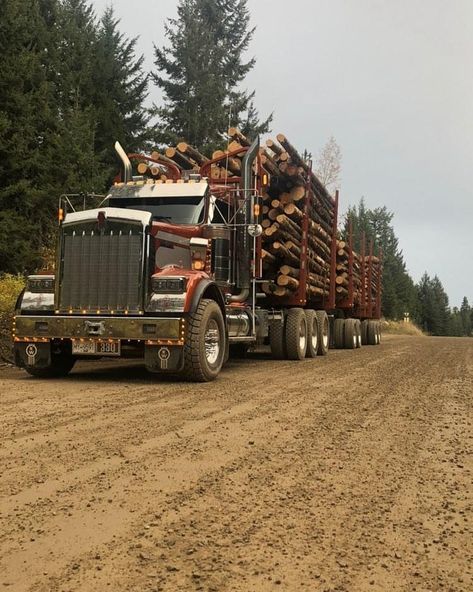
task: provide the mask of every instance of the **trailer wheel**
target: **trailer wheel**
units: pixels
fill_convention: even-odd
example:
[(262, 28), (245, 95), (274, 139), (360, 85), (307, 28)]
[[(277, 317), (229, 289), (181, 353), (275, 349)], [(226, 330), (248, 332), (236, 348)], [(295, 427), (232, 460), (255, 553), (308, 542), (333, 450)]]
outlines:
[(381, 328), (381, 324), (378, 320), (377, 322), (377, 342), (378, 346), (380, 344), (382, 339)]
[(196, 311), (189, 316), (187, 333), (184, 348), (184, 366), (183, 373), (186, 378), (195, 382), (207, 382), (215, 379), (219, 373), (224, 361), (226, 347), (225, 342), (225, 327), (221, 309), (215, 301), (210, 299), (202, 299), (198, 306)]
[(357, 342), (356, 319), (346, 319), (345, 324), (345, 329), (344, 340), (346, 349), (355, 349), (357, 346)]
[(356, 336), (357, 340), (356, 345), (357, 348), (361, 348), (362, 344), (362, 325), (360, 320), (356, 318), (355, 322), (356, 330)]
[(365, 319), (361, 323), (361, 341), (362, 345), (369, 345), (368, 338), (368, 329), (369, 321)]
[(318, 352), (317, 352), (319, 356), (324, 356), (328, 354), (330, 341), (329, 336), (329, 321), (328, 316), (326, 312), (322, 310), (318, 310), (316, 313), (318, 324)]
[(344, 339), (345, 323), (345, 319), (335, 319), (333, 327), (334, 327), (334, 344), (335, 348), (340, 349), (344, 348)]
[(301, 360), (305, 358), (307, 347), (307, 322), (305, 312), (302, 308), (293, 308), (288, 311), (285, 331), (287, 358), (293, 360)]
[(377, 343), (377, 331), (376, 324), (374, 321), (370, 320), (368, 321), (367, 332), (367, 339), (368, 345), (376, 345)]
[(317, 354), (319, 339), (319, 333), (317, 316), (315, 311), (308, 308), (305, 312), (307, 324), (307, 345), (306, 358), (315, 358)]
[(286, 359), (287, 355), (286, 353), (285, 334), (285, 320), (284, 318), (280, 320), (275, 320), (271, 322), (269, 329), (269, 339), (271, 351), (272, 355), (274, 359)]
[(41, 368), (37, 368), (33, 366), (25, 366), (26, 372), (32, 376), (39, 378), (58, 378), (67, 376), (72, 369), (76, 361), (77, 360), (70, 355), (63, 355), (55, 356), (53, 355), (50, 367)]

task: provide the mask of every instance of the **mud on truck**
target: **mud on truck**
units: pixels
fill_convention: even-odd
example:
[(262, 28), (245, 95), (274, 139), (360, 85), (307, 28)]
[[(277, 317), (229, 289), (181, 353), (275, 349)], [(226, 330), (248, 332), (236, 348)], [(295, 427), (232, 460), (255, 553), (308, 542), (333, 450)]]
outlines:
[(342, 242), (337, 227), (338, 195), (331, 197), (285, 137), (278, 146), (262, 147), (258, 139), (251, 143), (239, 133), (225, 151), (217, 151), (210, 160), (188, 145), (167, 155), (127, 155), (118, 142), (115, 147), (122, 164), (122, 176), (95, 208), (75, 209), (71, 196), (60, 197), (57, 254), (54, 274), (31, 275), (17, 303), (13, 329), (14, 362), (35, 377), (56, 377), (68, 374), (77, 360), (96, 358), (142, 358), (149, 372), (178, 375), (189, 380), (203, 382), (215, 379), (230, 355), (244, 355), (249, 348), (268, 343), (275, 358), (299, 360), (327, 354), (329, 346), (354, 348), (378, 343), (381, 283), (380, 260), (371, 253), (355, 254), (351, 240)]

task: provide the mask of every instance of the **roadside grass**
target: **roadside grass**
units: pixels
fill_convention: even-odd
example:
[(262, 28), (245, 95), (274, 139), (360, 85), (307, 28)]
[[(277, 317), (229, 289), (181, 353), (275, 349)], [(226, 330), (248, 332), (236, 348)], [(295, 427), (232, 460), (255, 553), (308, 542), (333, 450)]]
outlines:
[(15, 304), (19, 294), (25, 285), (25, 279), (21, 276), (17, 276), (9, 274), (4, 274), (0, 276), (0, 359), (8, 362), (12, 362), (11, 349), (11, 338), (12, 322)]
[(421, 336), (425, 336), (425, 334), (418, 326), (411, 322), (396, 321), (388, 320), (383, 320), (381, 323), (381, 329), (383, 333), (390, 334), (400, 335)]

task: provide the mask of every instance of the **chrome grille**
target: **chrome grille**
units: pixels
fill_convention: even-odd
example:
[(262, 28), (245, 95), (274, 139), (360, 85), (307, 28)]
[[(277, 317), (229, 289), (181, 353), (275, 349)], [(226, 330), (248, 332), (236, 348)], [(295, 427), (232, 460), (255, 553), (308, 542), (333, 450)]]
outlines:
[(142, 227), (133, 227), (106, 229), (101, 231), (96, 228), (79, 225), (74, 228), (65, 228), (62, 245), (62, 276), (59, 294), (59, 307), (60, 311), (86, 312), (124, 312), (135, 313), (141, 310), (141, 281), (143, 265), (143, 236)]

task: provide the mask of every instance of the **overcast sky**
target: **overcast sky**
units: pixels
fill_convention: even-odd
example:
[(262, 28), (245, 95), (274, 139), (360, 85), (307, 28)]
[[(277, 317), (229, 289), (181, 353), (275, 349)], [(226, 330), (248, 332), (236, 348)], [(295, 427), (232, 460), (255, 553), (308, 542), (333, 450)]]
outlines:
[[(449, 294), (451, 306), (459, 305), (464, 295), (473, 300), (473, 0), (314, 0), (247, 0), (253, 22), (257, 27), (249, 53), (257, 58), (256, 66), (247, 78), (247, 88), (256, 90), (256, 103), (262, 117), (274, 111), (273, 134), (284, 132), (295, 146), (317, 153), (328, 138), (334, 135), (343, 152), (341, 195), (343, 210), (364, 196), (369, 207), (386, 206), (395, 214), (393, 223), (410, 273), (417, 282), (424, 271), (439, 276)], [(122, 29), (131, 37), (140, 36), (138, 50), (146, 56), (148, 69), (153, 67), (153, 43), (165, 44), (163, 25), (166, 18), (176, 15), (177, 0), (93, 0), (98, 15), (108, 5), (113, 5)], [(149, 99), (159, 101), (159, 92), (152, 87)]]

